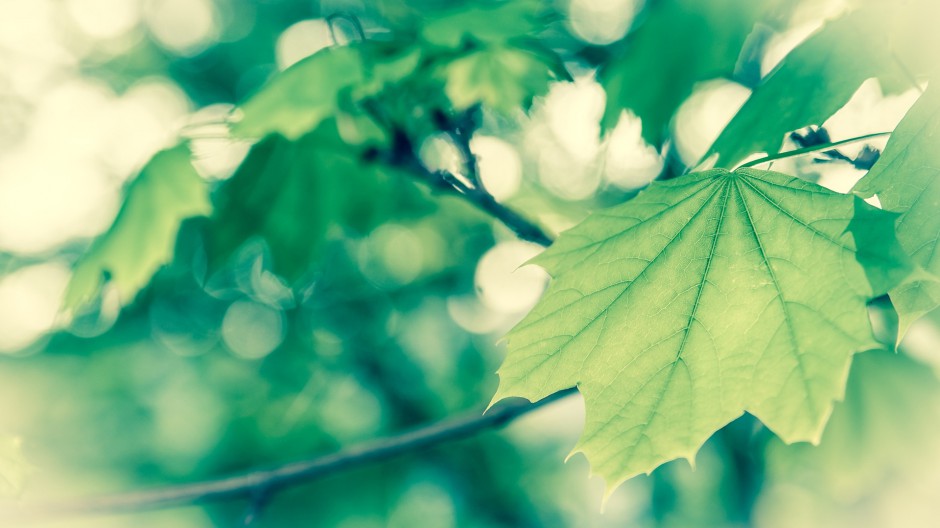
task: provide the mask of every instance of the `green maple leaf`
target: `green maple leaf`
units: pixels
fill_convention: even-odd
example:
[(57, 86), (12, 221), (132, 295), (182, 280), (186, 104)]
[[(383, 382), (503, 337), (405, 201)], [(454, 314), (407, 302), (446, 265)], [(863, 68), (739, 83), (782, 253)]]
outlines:
[(668, 124), (677, 107), (692, 93), (695, 83), (719, 77), (731, 77), (746, 39), (756, 23), (780, 2), (763, 0), (744, 2), (737, 0), (668, 0), (653, 3), (645, 12), (642, 25), (628, 35), (622, 45), (625, 49), (613, 57), (598, 74), (608, 96), (602, 126), (611, 130), (617, 123), (624, 109), (629, 109), (641, 119), (643, 138), (651, 144), (660, 145), (664, 139)]
[(715, 141), (706, 156), (719, 155), (715, 166), (734, 167), (751, 154), (761, 152), (773, 154), (778, 152), (787, 133), (811, 125), (820, 125), (843, 106), (867, 78), (878, 77), (886, 93), (909, 88), (909, 81), (891, 51), (890, 35), (882, 30), (883, 15), (879, 9), (867, 9), (854, 12), (827, 24), (790, 53), (778, 67), (759, 85)]
[(892, 301), (900, 316), (900, 335), (916, 319), (940, 305), (940, 252), (937, 247), (940, 242), (940, 152), (936, 149), (940, 136), (940, 87), (931, 85), (910, 110), (895, 130), (879, 160), (867, 175), (856, 185), (855, 192), (866, 197), (877, 195), (884, 209), (901, 213), (896, 225), (898, 241), (921, 269), (904, 283), (890, 292)]
[(583, 452), (611, 489), (628, 478), (676, 458), (692, 459), (698, 448), (713, 432), (747, 411), (756, 416), (787, 442), (818, 440), (835, 401), (841, 399), (851, 358), (855, 352), (876, 347), (865, 303), (894, 285), (910, 271), (891, 233), (894, 215), (877, 210), (861, 201), (779, 173), (746, 169), (729, 172), (720, 168), (653, 185), (628, 203), (593, 214), (532, 261), (548, 269), (554, 280), (533, 311), (508, 334), (508, 356), (499, 371), (500, 385), (494, 400), (516, 395), (534, 401), (576, 385), (585, 398), (587, 417), (584, 433), (574, 452)]
[(98, 238), (76, 264), (65, 294), (65, 309), (74, 310), (91, 300), (106, 279), (114, 284), (123, 303), (130, 302), (139, 290), (148, 283), (153, 274), (171, 259), (180, 224), (184, 219), (209, 214), (208, 187), (190, 163), (191, 152), (185, 144), (155, 154), (128, 188), (124, 203), (112, 226)]

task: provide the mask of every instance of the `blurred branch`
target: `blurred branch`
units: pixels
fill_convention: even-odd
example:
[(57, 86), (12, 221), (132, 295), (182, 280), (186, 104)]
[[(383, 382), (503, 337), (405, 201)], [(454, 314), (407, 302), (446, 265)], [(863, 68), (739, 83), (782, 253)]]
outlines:
[[(232, 476), (150, 490), (84, 498), (66, 502), (33, 504), (25, 503), (17, 510), (0, 511), (0, 520), (16, 521), (20, 523), (35, 522), (50, 518), (76, 515), (130, 513), (176, 506), (247, 497), (255, 504), (260, 496), (266, 500), (279, 490), (360, 466), (382, 461), (443, 443), (470, 437), (484, 431), (501, 427), (518, 417), (577, 392), (572, 388), (554, 394), (534, 403), (516, 401), (499, 405), (487, 413), (442, 421), (398, 435), (362, 443), (329, 455)], [(256, 516), (253, 505), (247, 515), (248, 523)]]
[[(367, 464), (381, 461), (446, 442), (470, 437), (486, 430), (498, 428), (520, 416), (576, 392), (575, 387), (554, 394), (534, 403), (517, 401), (500, 405), (488, 413), (441, 421), (398, 435), (359, 444), (332, 454), (233, 476), (213, 479), (150, 490), (90, 497), (61, 502), (22, 504), (17, 509), (0, 511), (0, 520), (15, 520), (20, 523), (40, 521), (47, 518), (80, 515), (127, 513), (238, 498), (249, 498), (249, 505), (242, 519), (242, 525), (247, 526), (255, 522), (267, 501), (278, 490)], [(410, 140), (402, 130), (393, 127), (393, 146), (384, 161), (411, 174), (435, 190), (457, 195), (504, 224), (521, 239), (544, 246), (550, 245), (553, 239), (537, 225), (495, 200), (480, 183), (476, 159), (470, 148), (470, 139), (475, 128), (476, 110), (471, 110), (460, 116), (458, 121), (448, 123), (445, 131), (455, 143), (463, 159), (466, 179), (447, 171), (431, 171), (419, 158)]]
[(546, 247), (553, 243), (553, 238), (538, 226), (515, 211), (499, 203), (480, 183), (476, 158), (470, 148), (470, 140), (475, 129), (480, 111), (478, 107), (472, 107), (452, 119), (438, 109), (433, 116), (436, 126), (454, 142), (463, 160), (466, 181), (457, 175), (445, 170), (434, 171), (429, 169), (419, 157), (413, 143), (404, 129), (386, 116), (374, 99), (361, 102), (364, 110), (392, 133), (392, 145), (388, 152), (374, 151), (367, 153), (366, 158), (382, 158), (385, 163), (410, 173), (415, 178), (426, 183), (432, 190), (459, 196), (505, 225), (519, 238)]
[(403, 133), (397, 132), (395, 137), (389, 163), (407, 171), (417, 179), (424, 182), (434, 190), (458, 196), (485, 212), (509, 228), (519, 238), (543, 246), (549, 246), (553, 240), (544, 230), (512, 209), (500, 203), (480, 185), (472, 183), (478, 180), (475, 157), (469, 149), (469, 140), (466, 132), (458, 137), (466, 138), (467, 144), (464, 150), (459, 144), (464, 140), (458, 141), (458, 149), (464, 152), (466, 170), (471, 171), (465, 181), (459, 176), (445, 170), (433, 171), (426, 167), (416, 154), (414, 149), (407, 137)]

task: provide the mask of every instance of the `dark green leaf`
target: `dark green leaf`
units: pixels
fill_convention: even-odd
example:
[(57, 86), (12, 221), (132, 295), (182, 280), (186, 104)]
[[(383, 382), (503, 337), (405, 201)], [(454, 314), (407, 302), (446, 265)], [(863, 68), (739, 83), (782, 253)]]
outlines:
[(888, 92), (910, 85), (891, 53), (888, 36), (881, 26), (880, 11), (872, 9), (855, 12), (829, 23), (791, 52), (779, 67), (766, 78), (757, 88), (716, 140), (706, 156), (718, 154), (715, 166), (733, 167), (752, 154), (761, 152), (773, 154), (778, 152), (787, 133), (811, 125), (820, 125), (846, 103), (867, 78), (877, 77)]
[(602, 123), (604, 129), (614, 128), (624, 110), (630, 110), (642, 120), (643, 136), (646, 141), (657, 146), (663, 142), (670, 119), (680, 104), (691, 94), (695, 83), (719, 77), (731, 77), (745, 41), (757, 21), (767, 14), (777, 2), (773, 0), (755, 0), (744, 2), (737, 0), (664, 0), (654, 3), (642, 14), (643, 23), (618, 46), (624, 49), (601, 69), (599, 77), (607, 93), (607, 103)]

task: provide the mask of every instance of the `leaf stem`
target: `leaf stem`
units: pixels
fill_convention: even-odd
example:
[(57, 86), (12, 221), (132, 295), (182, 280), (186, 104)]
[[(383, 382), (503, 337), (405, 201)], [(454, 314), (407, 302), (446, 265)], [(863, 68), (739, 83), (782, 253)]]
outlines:
[(892, 132), (879, 132), (851, 138), (834, 142), (830, 142), (822, 144), (802, 148), (772, 155), (745, 163), (740, 165), (739, 168), (746, 168), (774, 161), (803, 155), (814, 152), (832, 149), (839, 146), (875, 138), (887, 136)]

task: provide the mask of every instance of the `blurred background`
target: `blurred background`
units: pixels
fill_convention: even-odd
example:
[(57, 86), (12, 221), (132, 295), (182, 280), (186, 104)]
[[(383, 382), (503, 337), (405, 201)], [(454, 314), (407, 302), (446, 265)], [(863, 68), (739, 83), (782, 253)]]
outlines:
[[(7, 503), (129, 490), (185, 482), (305, 458), (458, 414), (480, 412), (495, 390), (502, 349), (497, 340), (536, 303), (548, 279), (541, 269), (520, 265), (540, 251), (457, 198), (433, 195), (418, 184), (406, 204), (385, 208), (366, 230), (332, 230), (303, 289), (291, 286), (272, 271), (270, 247), (258, 237), (240, 246), (227, 264), (207, 280), (199, 280), (199, 225), (184, 223), (172, 262), (130, 306), (107, 286), (90, 308), (66, 319), (61, 301), (75, 261), (115, 218), (125, 186), (154, 153), (184, 137), (189, 139), (200, 175), (213, 186), (230, 178), (251, 145), (228, 138), (224, 118), (275, 73), (335, 42), (325, 16), (350, 13), (371, 30), (382, 26), (370, 1), (336, 0), (0, 0), (0, 402), (0, 459), (22, 468), (0, 479)], [(573, 396), (517, 420), (506, 428), (296, 487), (276, 495), (257, 521), (260, 526), (414, 527), (709, 526), (937, 526), (940, 488), (940, 314), (931, 314), (909, 329), (897, 359), (885, 351), (862, 354), (853, 368), (846, 403), (837, 407), (820, 447), (783, 445), (747, 416), (728, 426), (704, 446), (694, 471), (682, 460), (620, 486), (601, 512), (602, 481), (588, 478), (588, 463), (579, 455), (564, 463), (582, 428), (583, 404)], [(554, 83), (525, 116), (485, 114), (470, 146), (479, 158), (481, 178), (493, 196), (557, 233), (597, 208), (626, 200), (673, 164), (692, 165), (750, 94), (747, 84), (719, 78), (699, 83), (671, 119), (668, 156), (642, 140), (640, 121), (627, 113), (602, 136), (605, 94), (586, 55), (622, 40), (644, 15), (641, 0), (573, 0), (556, 3), (562, 17), (548, 29), (576, 81)], [(834, 140), (893, 128), (917, 97), (916, 89), (886, 96), (872, 79), (825, 126)], [(247, 504), (237, 500), (147, 513), (55, 520), (47, 526), (238, 526)], [(846, 7), (839, 1), (808, 0), (795, 6), (784, 24), (766, 30), (765, 44), (747, 66), (759, 78), (812, 31)], [(781, 161), (773, 167), (845, 192), (864, 174), (852, 166), (803, 158)], [(429, 135), (420, 147), (422, 159), (431, 168), (454, 168), (460, 154), (447, 136)], [(874, 306), (872, 318), (887, 343), (893, 341), (890, 307)], [(843, 149), (853, 157), (862, 144)]]

